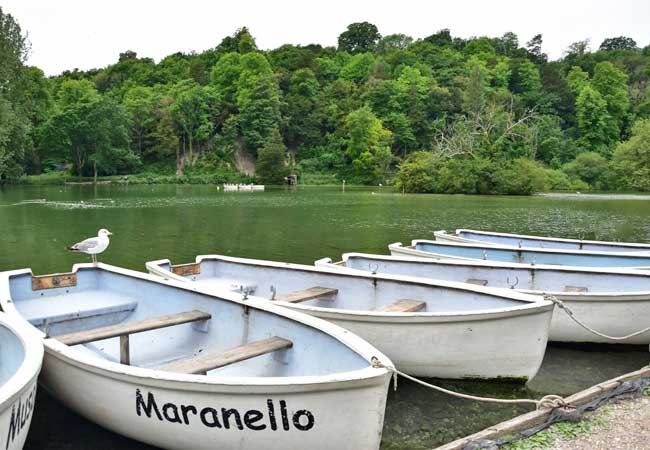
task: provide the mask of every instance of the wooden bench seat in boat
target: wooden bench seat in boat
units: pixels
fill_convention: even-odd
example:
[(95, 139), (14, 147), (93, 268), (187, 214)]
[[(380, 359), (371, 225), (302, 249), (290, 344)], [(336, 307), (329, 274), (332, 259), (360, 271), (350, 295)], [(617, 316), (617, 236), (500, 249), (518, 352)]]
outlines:
[(289, 340), (275, 336), (267, 339), (252, 342), (221, 352), (214, 352), (197, 356), (193, 358), (172, 363), (156, 368), (159, 370), (178, 373), (191, 374), (205, 374), (209, 371), (235, 363), (280, 350), (292, 347), (293, 343)]
[(137, 306), (137, 301), (133, 298), (106, 292), (102, 292), (99, 296), (95, 293), (91, 296), (86, 292), (65, 294), (65, 301), (58, 301), (59, 296), (47, 297), (42, 297), (20, 302), (20, 312), (33, 326), (40, 327), (74, 320), (98, 318), (102, 316), (114, 316), (119, 320), (134, 311)]
[(417, 312), (425, 309), (426, 303), (422, 301), (410, 300), (398, 300), (390, 304), (385, 305), (374, 310), (376, 311), (385, 312)]
[(129, 335), (142, 332), (189, 323), (211, 319), (211, 314), (196, 310), (193, 311), (185, 312), (150, 318), (144, 320), (90, 329), (82, 331), (54, 336), (53, 338), (62, 343), (70, 346), (93, 342), (115, 337), (120, 337), (120, 363), (130, 365)]
[(322, 287), (313, 287), (305, 289), (291, 292), (286, 294), (280, 295), (276, 295), (273, 300), (279, 301), (283, 301), (291, 303), (298, 303), (322, 297), (326, 296), (335, 295), (338, 293), (338, 289)]

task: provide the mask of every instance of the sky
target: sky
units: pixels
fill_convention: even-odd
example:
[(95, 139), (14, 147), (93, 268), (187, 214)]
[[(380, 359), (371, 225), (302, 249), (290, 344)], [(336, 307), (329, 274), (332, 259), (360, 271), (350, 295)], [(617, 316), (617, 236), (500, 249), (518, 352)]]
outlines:
[(54, 75), (66, 70), (100, 68), (116, 62), (121, 51), (133, 50), (141, 57), (151, 57), (158, 61), (164, 56), (177, 52), (202, 51), (217, 46), (224, 36), (233, 34), (237, 28), (247, 25), (261, 49), (271, 49), (287, 43), (304, 45), (313, 43), (335, 47), (338, 35), (352, 22), (368, 21), (377, 25), (381, 34), (403, 33), (418, 38), (426, 37), (443, 28), (451, 29), (452, 35), (467, 38), (473, 36), (500, 36), (509, 31), (516, 32), (522, 45), (538, 32), (543, 34), (543, 50), (552, 59), (560, 58), (570, 43), (590, 38), (592, 48), (597, 48), (604, 38), (623, 35), (631, 37), (642, 47), (650, 44), (650, 0), (535, 0), (447, 0), (443, 1), (385, 0), (237, 0), (233, 1), (165, 0), (56, 0), (0, 0), (3, 12), (12, 14), (27, 33), (32, 46), (28, 64), (40, 67), (48, 75)]

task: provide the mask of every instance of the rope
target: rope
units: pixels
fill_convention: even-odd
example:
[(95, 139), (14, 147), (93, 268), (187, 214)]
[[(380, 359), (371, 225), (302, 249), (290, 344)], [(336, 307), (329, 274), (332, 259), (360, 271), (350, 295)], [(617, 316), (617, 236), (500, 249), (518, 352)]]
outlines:
[(561, 397), (556, 395), (547, 395), (539, 400), (531, 399), (503, 399), (487, 397), (481, 397), (452, 391), (423, 381), (398, 370), (394, 366), (383, 364), (378, 358), (374, 357), (371, 360), (373, 368), (385, 368), (393, 373), (394, 390), (397, 390), (397, 376), (399, 375), (416, 383), (434, 390), (459, 398), (484, 402), (507, 404), (534, 404), (538, 410), (545, 409), (554, 409), (560, 407), (565, 407), (574, 408)]
[(650, 331), (650, 326), (636, 332), (629, 334), (625, 336), (610, 336), (600, 332), (590, 327), (583, 322), (575, 316), (572, 310), (562, 301), (553, 295), (546, 295), (543, 297), (547, 300), (552, 302), (556, 305), (561, 309), (565, 311), (570, 318), (580, 326), (586, 330), (594, 334), (607, 339), (616, 341), (629, 339), (645, 333)]

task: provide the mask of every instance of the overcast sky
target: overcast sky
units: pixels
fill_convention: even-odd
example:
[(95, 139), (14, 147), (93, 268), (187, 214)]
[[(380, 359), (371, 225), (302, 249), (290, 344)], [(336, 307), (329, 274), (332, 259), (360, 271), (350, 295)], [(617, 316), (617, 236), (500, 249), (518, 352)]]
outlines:
[(538, 32), (544, 35), (543, 50), (553, 59), (561, 57), (565, 48), (573, 42), (589, 38), (596, 49), (604, 38), (622, 35), (633, 37), (641, 47), (650, 44), (650, 0), (535, 0), (447, 0), (443, 1), (385, 0), (237, 0), (233, 1), (165, 0), (152, 1), (138, 0), (0, 0), (2, 10), (15, 16), (24, 31), (28, 32), (32, 47), (29, 64), (41, 67), (49, 76), (67, 69), (86, 69), (103, 67), (117, 61), (119, 52), (129, 49), (156, 60), (175, 52), (201, 51), (216, 46), (224, 36), (232, 34), (239, 27), (248, 26), (261, 49), (274, 48), (286, 43), (336, 45), (338, 35), (352, 22), (369, 21), (377, 25), (381, 34), (404, 33), (417, 38), (425, 37), (442, 28), (450, 28), (454, 36), (500, 36), (507, 31), (516, 32), (522, 45)]

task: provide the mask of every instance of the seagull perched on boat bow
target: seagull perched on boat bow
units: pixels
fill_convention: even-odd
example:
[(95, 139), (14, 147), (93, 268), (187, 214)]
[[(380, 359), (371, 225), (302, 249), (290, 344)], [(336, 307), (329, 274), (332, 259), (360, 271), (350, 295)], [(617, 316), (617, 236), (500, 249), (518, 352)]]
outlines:
[(97, 265), (97, 260), (96, 255), (105, 251), (109, 245), (109, 236), (113, 234), (106, 229), (99, 229), (97, 237), (89, 238), (68, 247), (67, 250), (74, 252), (79, 252), (91, 255), (93, 264)]

